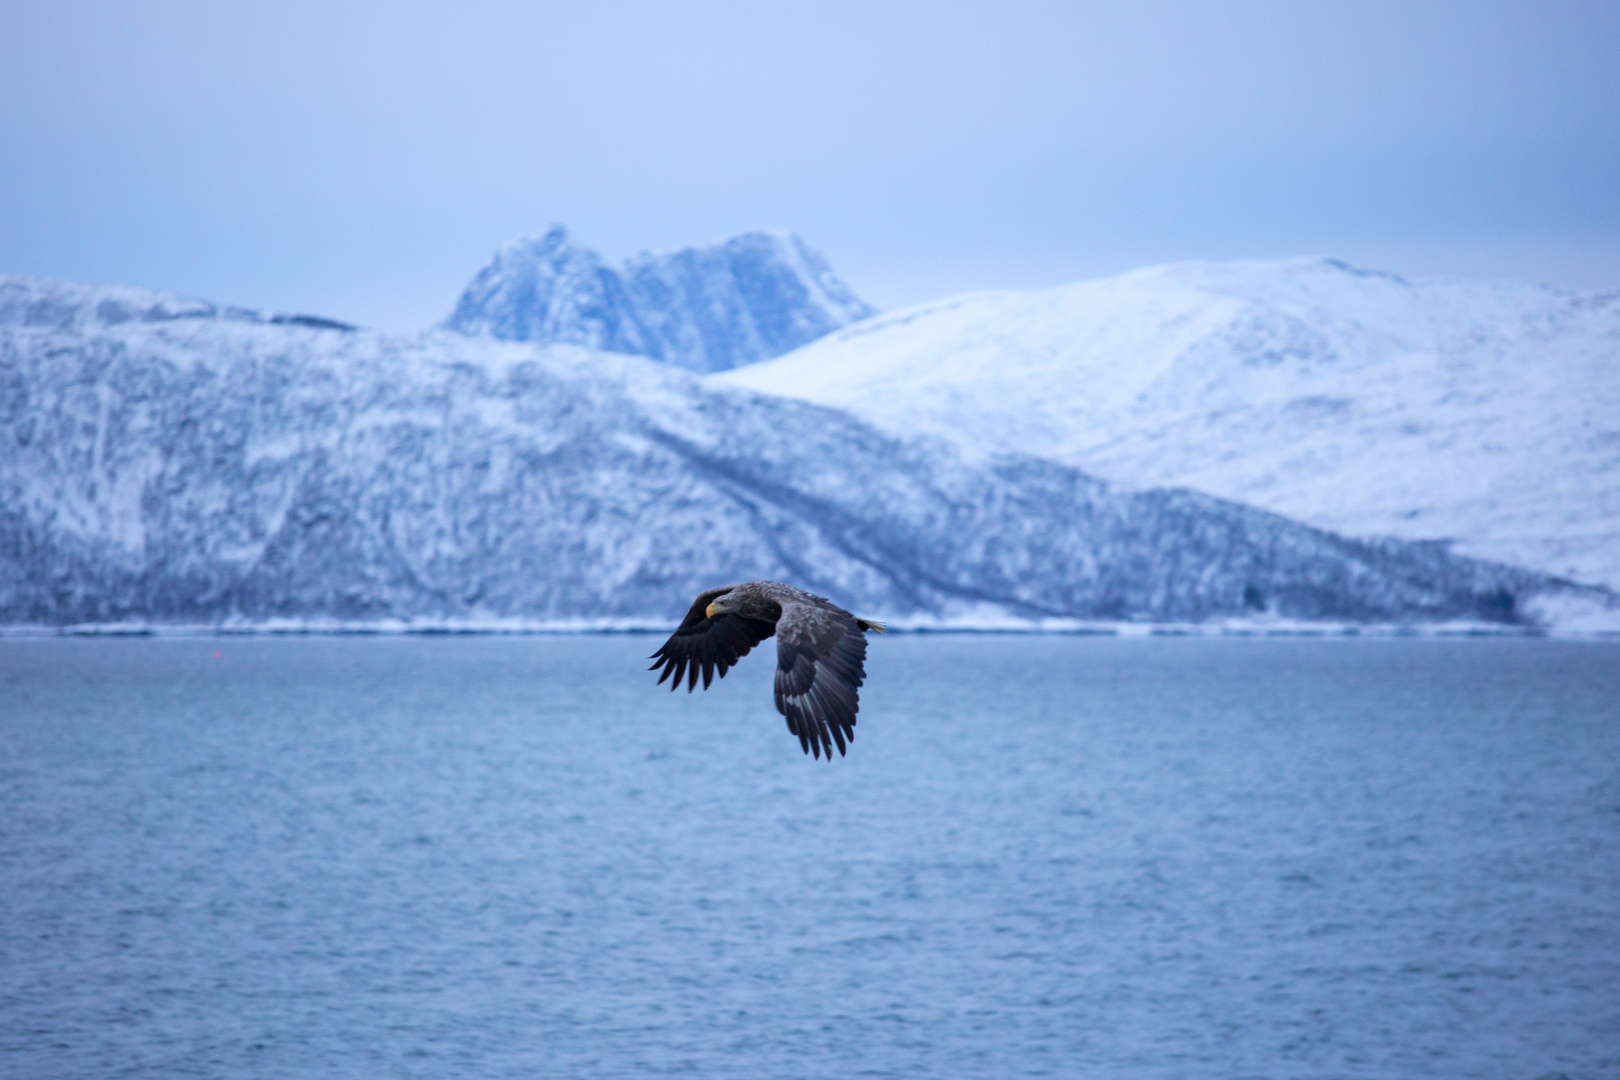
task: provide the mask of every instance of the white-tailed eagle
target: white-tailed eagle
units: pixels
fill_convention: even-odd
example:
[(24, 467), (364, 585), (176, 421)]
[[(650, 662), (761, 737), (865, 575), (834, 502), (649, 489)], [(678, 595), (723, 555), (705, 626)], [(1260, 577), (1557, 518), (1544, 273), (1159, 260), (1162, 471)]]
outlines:
[(651, 670), (663, 669), (659, 683), (673, 675), (672, 691), (686, 678), (689, 693), (695, 688), (700, 674), (705, 689), (760, 642), (774, 635), (778, 641), (778, 665), (775, 678), (775, 704), (806, 753), (830, 759), (834, 744), (842, 756), (853, 737), (858, 709), (858, 689), (864, 681), (865, 631), (887, 632), (883, 623), (861, 619), (825, 600), (792, 586), (772, 581), (754, 581), (705, 591), (699, 595), (679, 627), (655, 654)]

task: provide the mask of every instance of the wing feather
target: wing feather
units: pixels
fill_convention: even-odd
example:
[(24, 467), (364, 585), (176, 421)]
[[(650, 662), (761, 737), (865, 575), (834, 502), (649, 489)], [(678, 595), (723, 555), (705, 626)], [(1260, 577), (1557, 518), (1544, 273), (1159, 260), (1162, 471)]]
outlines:
[(776, 708), (786, 717), (790, 731), (799, 736), (804, 752), (831, 760), (834, 744), (842, 757), (853, 739), (859, 703), (858, 689), (864, 681), (865, 629), (853, 615), (821, 599), (800, 600), (796, 598), (782, 601), (782, 614), (777, 623), (778, 663), (775, 685)]
[(772, 623), (731, 614), (723, 614), (711, 619), (705, 611), (715, 598), (729, 591), (732, 585), (702, 592), (672, 636), (650, 658), (656, 661), (649, 670), (661, 670), (659, 685), (671, 677), (671, 690), (678, 688), (684, 679), (689, 693), (695, 688), (701, 675), (704, 688), (708, 689), (716, 675), (721, 677), (756, 645), (776, 632)]

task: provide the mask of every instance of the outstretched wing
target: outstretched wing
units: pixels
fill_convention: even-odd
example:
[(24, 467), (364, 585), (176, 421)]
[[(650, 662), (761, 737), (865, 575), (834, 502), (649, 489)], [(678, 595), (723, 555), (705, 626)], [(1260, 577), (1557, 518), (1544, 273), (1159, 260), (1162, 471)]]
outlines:
[(656, 661), (649, 670), (663, 669), (659, 679), (659, 685), (673, 674), (672, 691), (687, 677), (689, 693), (695, 687), (701, 669), (704, 688), (711, 686), (716, 670), (722, 678), (728, 669), (760, 642), (773, 634), (774, 628), (770, 622), (725, 613), (712, 619), (705, 614), (709, 603), (732, 588), (727, 586), (706, 591), (698, 596), (682, 623), (660, 649), (649, 657)]
[(827, 601), (783, 601), (783, 613), (776, 625), (778, 641), (778, 668), (775, 678), (775, 699), (778, 710), (786, 717), (788, 729), (798, 737), (805, 752), (830, 759), (834, 743), (842, 756), (852, 739), (858, 708), (858, 689), (864, 680), (865, 635), (858, 619)]

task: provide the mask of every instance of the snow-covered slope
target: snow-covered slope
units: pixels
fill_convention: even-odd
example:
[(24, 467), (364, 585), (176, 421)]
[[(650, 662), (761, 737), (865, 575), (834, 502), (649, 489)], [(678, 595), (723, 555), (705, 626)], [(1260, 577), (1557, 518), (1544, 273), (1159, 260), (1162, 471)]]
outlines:
[(542, 237), (529, 237), (500, 251), (467, 287), (445, 325), (449, 329), (514, 341), (567, 343), (657, 359), (702, 372), (719, 371), (777, 356), (875, 312), (835, 276), (823, 258), (792, 234), (749, 232), (719, 244), (633, 258), (621, 270), (608, 266), (598, 253), (577, 243), (558, 224)]
[(1008, 450), (1052, 458), (1128, 486), (1180, 485), (1259, 506), (1345, 534), (1455, 540), (1459, 551), (1620, 588), (1620, 294), (1578, 295), (1539, 286), (1403, 279), (1320, 259), (1168, 265), (1039, 292), (968, 294), (869, 320), (771, 362), (716, 377), (724, 382), (845, 408), (896, 433), (936, 433), (975, 451)]
[(445, 332), (403, 337), (281, 320), (133, 290), (113, 290), (0, 278), (0, 624), (349, 622), (426, 624), (667, 623), (702, 586), (759, 576), (789, 579), (876, 616), (916, 621), (1320, 619), (1375, 622), (1538, 621), (1567, 626), (1577, 608), (1612, 619), (1612, 596), (1453, 556), (1433, 545), (1353, 542), (1261, 512), (1186, 492), (1119, 493), (1071, 468), (1022, 456), (968, 462), (946, 443), (892, 437), (837, 410), (710, 384), (670, 365), (565, 346), (516, 345)]

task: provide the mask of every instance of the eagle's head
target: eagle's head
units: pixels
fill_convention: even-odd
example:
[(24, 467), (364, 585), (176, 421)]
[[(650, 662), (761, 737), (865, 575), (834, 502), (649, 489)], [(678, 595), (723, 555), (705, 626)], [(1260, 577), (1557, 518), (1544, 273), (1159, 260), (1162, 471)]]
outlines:
[(715, 598), (704, 611), (710, 619), (723, 615), (735, 615), (743, 618), (761, 620), (774, 624), (781, 615), (781, 605), (762, 593), (756, 582), (748, 582), (728, 590)]

